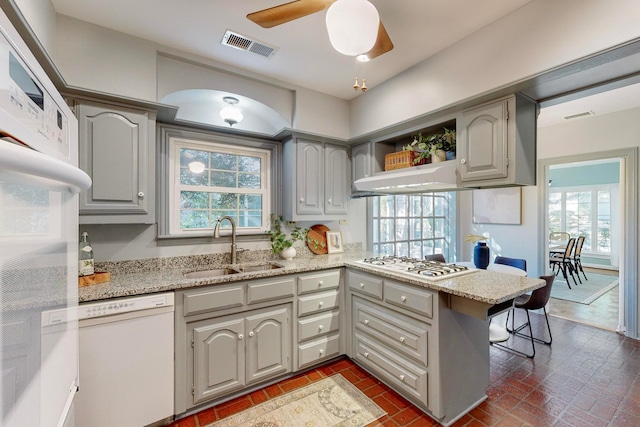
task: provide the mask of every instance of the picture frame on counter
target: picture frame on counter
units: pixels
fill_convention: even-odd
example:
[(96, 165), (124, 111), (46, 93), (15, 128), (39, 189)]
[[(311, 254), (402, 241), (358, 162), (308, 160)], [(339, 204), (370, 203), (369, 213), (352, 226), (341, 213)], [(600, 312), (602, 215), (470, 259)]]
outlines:
[(328, 254), (343, 253), (344, 249), (341, 232), (337, 231), (326, 231), (327, 246)]

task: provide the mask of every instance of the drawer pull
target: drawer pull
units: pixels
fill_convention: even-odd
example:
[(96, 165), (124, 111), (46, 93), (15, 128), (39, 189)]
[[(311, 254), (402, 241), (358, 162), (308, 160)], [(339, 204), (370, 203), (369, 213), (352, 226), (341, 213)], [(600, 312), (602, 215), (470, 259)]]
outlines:
[(403, 295), (403, 296), (400, 297), (400, 299), (403, 303), (404, 302), (407, 300), (407, 297)]
[(319, 325), (319, 330), (322, 330), (323, 329), (323, 325)]
[(368, 358), (369, 357), (369, 353), (367, 352), (365, 352), (364, 355), (365, 358)]
[(406, 375), (399, 375), (399, 378), (402, 382), (404, 380), (405, 376)]
[(324, 285), (324, 281), (320, 280), (322, 281), (319, 281), (319, 286), (323, 286)]
[(324, 304), (324, 302), (322, 301), (321, 302), (320, 300), (319, 305), (321, 308)]
[(250, 331), (249, 334), (250, 337), (253, 337), (254, 336), (254, 332), (252, 331)]
[(370, 324), (369, 323), (369, 321), (367, 318), (366, 321), (365, 319), (363, 323), (366, 325)]
[(245, 337), (244, 336), (243, 334), (239, 334), (238, 337), (239, 340), (241, 340)]
[(320, 355), (323, 355), (324, 354), (324, 350), (322, 349), (320, 349), (319, 352)]
[(364, 288), (365, 286), (365, 284), (363, 283), (361, 283), (359, 284), (360, 288)]
[(405, 339), (405, 337), (400, 337), (399, 340), (400, 342), (404, 343)]

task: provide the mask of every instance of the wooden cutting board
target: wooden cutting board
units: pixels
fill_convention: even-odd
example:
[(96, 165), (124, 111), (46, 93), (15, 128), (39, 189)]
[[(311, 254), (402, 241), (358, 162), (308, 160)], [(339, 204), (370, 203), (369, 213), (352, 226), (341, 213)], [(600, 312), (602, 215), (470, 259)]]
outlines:
[[(327, 248), (326, 232), (331, 230), (329, 228), (321, 224), (317, 224), (310, 227), (307, 236), (307, 246), (313, 253), (318, 254), (327, 254), (328, 249)], [(315, 240), (320, 243), (324, 243), (324, 248), (318, 244), (316, 248)], [(314, 241), (309, 241), (310, 238)]]
[(93, 274), (85, 276), (78, 276), (78, 283), (79, 287), (102, 283), (109, 282), (110, 280), (110, 272), (97, 272)]

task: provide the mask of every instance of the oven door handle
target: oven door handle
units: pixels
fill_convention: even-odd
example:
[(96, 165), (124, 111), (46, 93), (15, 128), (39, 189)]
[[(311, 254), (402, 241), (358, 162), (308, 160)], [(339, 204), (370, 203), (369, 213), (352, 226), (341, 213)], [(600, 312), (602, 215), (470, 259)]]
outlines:
[(39, 152), (16, 144), (8, 141), (15, 141), (10, 138), (2, 138), (0, 141), (0, 170), (21, 173), (38, 178), (44, 178), (55, 182), (67, 188), (71, 193), (75, 194), (88, 189), (91, 185), (91, 178), (82, 170), (61, 160), (45, 155)]

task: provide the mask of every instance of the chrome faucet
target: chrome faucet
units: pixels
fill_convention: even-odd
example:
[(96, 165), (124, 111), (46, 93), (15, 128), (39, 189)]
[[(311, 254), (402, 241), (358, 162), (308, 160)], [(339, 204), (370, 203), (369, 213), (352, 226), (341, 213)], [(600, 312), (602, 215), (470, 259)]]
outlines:
[(231, 264), (237, 264), (237, 256), (236, 233), (236, 226), (235, 222), (232, 217), (228, 216), (223, 216), (217, 220), (214, 230), (213, 234), (213, 238), (220, 238), (220, 224), (224, 219), (228, 220), (231, 224), (232, 228), (231, 241)]

